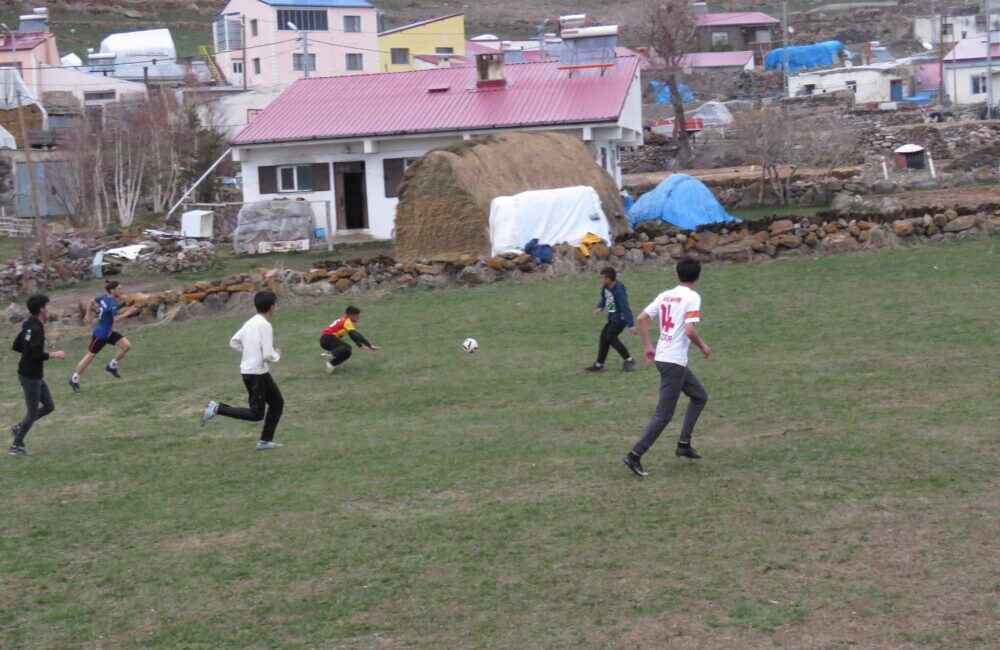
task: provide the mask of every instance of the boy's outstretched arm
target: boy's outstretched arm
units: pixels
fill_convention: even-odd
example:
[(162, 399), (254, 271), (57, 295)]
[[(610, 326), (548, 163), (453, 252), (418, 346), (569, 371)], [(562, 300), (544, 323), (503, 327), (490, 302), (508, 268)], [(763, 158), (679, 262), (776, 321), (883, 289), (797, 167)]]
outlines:
[(379, 347), (372, 344), (359, 332), (356, 330), (352, 330), (347, 333), (348, 335), (357, 346), (362, 349), (372, 351), (376, 351), (380, 349)]

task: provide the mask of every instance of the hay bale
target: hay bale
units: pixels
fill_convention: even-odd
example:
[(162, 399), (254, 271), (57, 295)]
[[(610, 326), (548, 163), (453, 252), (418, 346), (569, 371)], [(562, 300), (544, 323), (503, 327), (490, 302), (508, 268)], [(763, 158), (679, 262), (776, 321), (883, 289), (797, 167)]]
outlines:
[(619, 192), (612, 177), (596, 163), (586, 146), (579, 140), (569, 135), (553, 133), (510, 133), (480, 137), (430, 152), (408, 168), (401, 183), (395, 223), (397, 256), (403, 259), (433, 258), (456, 253), (483, 255), (490, 253), (489, 214), (491, 200), (499, 196), (511, 196), (525, 191), (551, 189), (582, 185), (592, 187), (598, 192), (614, 237), (628, 230)]

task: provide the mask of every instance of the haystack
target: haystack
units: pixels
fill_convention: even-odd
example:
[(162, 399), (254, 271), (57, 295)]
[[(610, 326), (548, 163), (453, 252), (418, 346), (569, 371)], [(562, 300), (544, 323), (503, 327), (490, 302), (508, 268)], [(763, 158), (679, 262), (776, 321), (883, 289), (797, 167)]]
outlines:
[(555, 189), (574, 186), (591, 186), (597, 191), (614, 237), (628, 230), (619, 193), (613, 178), (595, 162), (591, 153), (581, 141), (569, 135), (550, 133), (510, 133), (480, 137), (430, 152), (408, 168), (401, 183), (395, 223), (396, 254), (403, 259), (447, 259), (457, 254), (487, 255), (490, 251), (489, 216), (491, 200), (499, 196), (510, 196), (529, 190)]

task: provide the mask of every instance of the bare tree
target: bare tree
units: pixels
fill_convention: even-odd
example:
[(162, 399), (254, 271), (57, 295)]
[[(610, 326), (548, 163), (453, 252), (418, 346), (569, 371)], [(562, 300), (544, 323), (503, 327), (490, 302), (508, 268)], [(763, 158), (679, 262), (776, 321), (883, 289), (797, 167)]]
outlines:
[(673, 136), (679, 148), (679, 156), (682, 163), (688, 163), (693, 155), (689, 135), (686, 128), (685, 111), (679, 88), (679, 76), (683, 71), (683, 56), (690, 51), (696, 35), (695, 20), (689, 9), (688, 0), (647, 0), (645, 22), (649, 30), (649, 44), (662, 59), (663, 63), (665, 80), (670, 90), (672, 107), (674, 114)]
[(123, 105), (106, 119), (103, 132), (107, 137), (109, 160), (108, 171), (110, 190), (117, 213), (119, 222), (122, 227), (129, 227), (134, 219), (145, 189), (146, 171), (149, 155), (151, 137), (148, 129), (140, 127), (144, 121), (141, 111), (146, 109), (141, 103), (133, 105)]

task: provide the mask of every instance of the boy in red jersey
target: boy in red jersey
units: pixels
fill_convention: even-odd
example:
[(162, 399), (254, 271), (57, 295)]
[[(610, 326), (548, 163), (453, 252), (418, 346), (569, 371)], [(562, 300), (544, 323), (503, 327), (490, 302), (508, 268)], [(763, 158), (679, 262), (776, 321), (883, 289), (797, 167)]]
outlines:
[(345, 311), (345, 315), (332, 323), (323, 330), (319, 345), (327, 352), (323, 355), (331, 357), (325, 364), (327, 374), (332, 374), (335, 368), (350, 358), (353, 349), (342, 339), (347, 335), (361, 350), (376, 351), (380, 348), (371, 344), (355, 327), (360, 318), (360, 309), (353, 306), (348, 306)]

